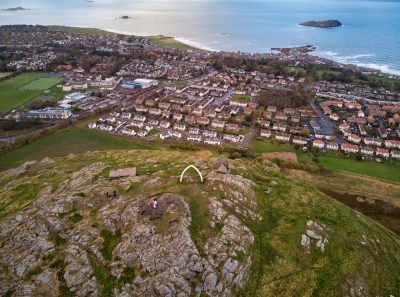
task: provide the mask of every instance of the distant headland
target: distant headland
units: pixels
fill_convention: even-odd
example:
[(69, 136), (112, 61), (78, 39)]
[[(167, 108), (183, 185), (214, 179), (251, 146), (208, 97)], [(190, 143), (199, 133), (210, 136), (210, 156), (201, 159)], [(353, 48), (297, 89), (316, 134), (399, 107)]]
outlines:
[(337, 27), (342, 26), (342, 23), (340, 21), (336, 20), (324, 20), (322, 21), (309, 21), (300, 23), (300, 25), (304, 26), (308, 26), (315, 27), (324, 28)]
[(29, 10), (29, 9), (22, 7), (12, 7), (14, 8), (1, 9), (4, 11), (18, 11), (25, 10)]

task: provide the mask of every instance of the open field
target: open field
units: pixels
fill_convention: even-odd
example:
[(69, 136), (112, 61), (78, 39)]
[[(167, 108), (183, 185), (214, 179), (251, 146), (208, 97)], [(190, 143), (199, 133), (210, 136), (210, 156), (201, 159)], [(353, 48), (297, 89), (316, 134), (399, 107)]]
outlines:
[(159, 36), (148, 36), (149, 40), (155, 44), (165, 46), (182, 50), (190, 50), (199, 51), (200, 49), (187, 45), (176, 40), (175, 38), (161, 35), (157, 35)]
[(0, 157), (0, 170), (4, 170), (21, 164), (30, 160), (40, 160), (46, 157), (65, 156), (71, 153), (77, 154), (87, 151), (125, 149), (146, 149), (150, 150), (158, 148), (156, 144), (147, 144), (142, 141), (108, 134), (89, 130), (86, 126), (86, 122), (82, 122), (78, 124), (56, 132), (50, 135)]
[(255, 141), (255, 146), (254, 148), (256, 153), (261, 154), (261, 153), (276, 152), (295, 152), (295, 150), (293, 146), (289, 145), (282, 145), (277, 143), (273, 143), (268, 141), (258, 140)]
[[(31, 83), (38, 88), (48, 86), (50, 81), (47, 80), (52, 79), (52, 85), (56, 84), (56, 82), (54, 83), (53, 79), (49, 78), (47, 74), (43, 73), (25, 73), (14, 77), (4, 80), (0, 82), (0, 113), (6, 113), (19, 106), (42, 94), (43, 90), (41, 89), (29, 89), (23, 88)], [(36, 80), (39, 83), (35, 83)], [(40, 80), (43, 78), (44, 80)]]
[(365, 175), (378, 178), (383, 179), (391, 180), (400, 182), (400, 166), (397, 164), (378, 163), (365, 161), (356, 161), (358, 160), (340, 158), (328, 156), (320, 156), (320, 164), (325, 167), (329, 169), (340, 171), (346, 171), (358, 174)]
[(20, 90), (38, 90), (43, 91), (48, 89), (52, 87), (61, 81), (62, 81), (62, 78), (50, 77), (48, 78), (39, 78), (35, 80), (20, 88)]
[(64, 26), (52, 25), (47, 27), (56, 31), (75, 33), (78, 34), (92, 35), (107, 36), (117, 35), (116, 34), (116, 33), (94, 28), (88, 28), (74, 27)]

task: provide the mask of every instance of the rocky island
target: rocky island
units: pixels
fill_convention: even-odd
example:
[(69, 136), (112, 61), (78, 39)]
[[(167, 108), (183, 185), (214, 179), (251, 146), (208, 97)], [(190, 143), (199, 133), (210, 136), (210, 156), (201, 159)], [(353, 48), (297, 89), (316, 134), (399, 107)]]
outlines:
[(300, 23), (300, 25), (305, 26), (317, 27), (321, 28), (325, 28), (338, 27), (342, 26), (342, 24), (340, 21), (336, 20), (324, 20), (322, 21), (309, 21)]
[(3, 9), (3, 11), (14, 11), (29, 10), (23, 7), (14, 7), (12, 8)]

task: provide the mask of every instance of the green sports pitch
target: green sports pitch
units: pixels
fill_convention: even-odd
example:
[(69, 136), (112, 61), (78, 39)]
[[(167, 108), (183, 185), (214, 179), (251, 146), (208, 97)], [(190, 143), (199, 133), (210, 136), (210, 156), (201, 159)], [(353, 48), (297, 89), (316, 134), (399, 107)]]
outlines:
[(19, 75), (5, 79), (0, 82), (0, 113), (6, 113), (18, 107), (23, 105), (33, 99), (43, 94), (44, 90), (50, 89), (60, 81), (61, 81), (61, 78), (56, 78), (50, 77), (45, 73), (24, 73)]
[(61, 78), (55, 77), (51, 77), (45, 78), (47, 77), (43, 77), (36, 79), (21, 87), (20, 89), (23, 90), (36, 90), (43, 91), (48, 89), (52, 87), (58, 83), (63, 79)]

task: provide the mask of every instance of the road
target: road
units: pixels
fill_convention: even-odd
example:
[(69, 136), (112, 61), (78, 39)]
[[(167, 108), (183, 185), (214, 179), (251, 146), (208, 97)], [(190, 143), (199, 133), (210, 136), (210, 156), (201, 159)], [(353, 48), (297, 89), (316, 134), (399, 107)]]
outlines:
[(251, 127), (249, 130), (249, 132), (245, 135), (243, 140), (240, 146), (243, 148), (248, 148), (251, 140), (253, 136), (257, 131), (256, 129)]
[(324, 127), (322, 128), (326, 128), (326, 132), (330, 133), (335, 135), (336, 139), (336, 143), (339, 144), (347, 143), (347, 142), (336, 130), (333, 125), (329, 118), (327, 117), (313, 100), (312, 102), (311, 100), (311, 105), (316, 112), (318, 113), (321, 125)]

